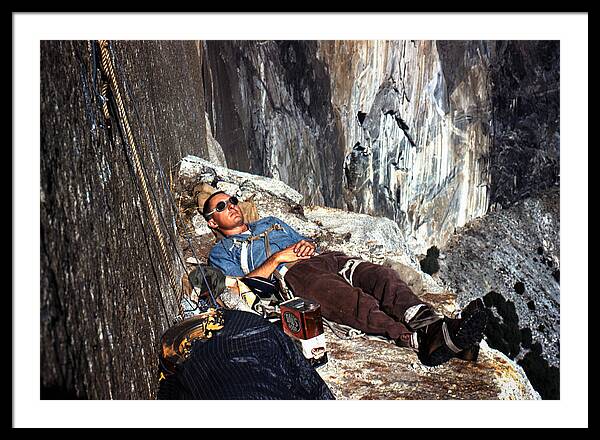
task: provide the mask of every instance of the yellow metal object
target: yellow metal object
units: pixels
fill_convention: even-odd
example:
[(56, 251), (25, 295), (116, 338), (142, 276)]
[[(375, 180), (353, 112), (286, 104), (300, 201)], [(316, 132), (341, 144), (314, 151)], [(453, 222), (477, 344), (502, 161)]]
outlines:
[(187, 359), (191, 353), (192, 343), (197, 340), (206, 340), (211, 338), (216, 332), (224, 327), (223, 310), (211, 308), (206, 312), (183, 321), (167, 330), (162, 337), (161, 343), (162, 343), (161, 363), (166, 369), (166, 374), (171, 374), (175, 371), (175, 367)]
[(256, 302), (257, 302), (258, 298), (256, 294), (243, 282), (239, 279), (237, 279), (237, 289), (241, 297), (246, 303), (249, 307), (253, 307)]

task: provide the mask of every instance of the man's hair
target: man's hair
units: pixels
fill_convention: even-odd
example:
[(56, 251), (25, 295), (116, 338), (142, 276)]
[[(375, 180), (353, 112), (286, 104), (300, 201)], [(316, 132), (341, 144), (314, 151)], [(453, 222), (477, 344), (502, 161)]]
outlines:
[(204, 218), (208, 221), (208, 220), (207, 216), (210, 211), (210, 200), (215, 196), (219, 194), (226, 194), (225, 191), (217, 191), (213, 193), (204, 201), (204, 202), (202, 210), (202, 214)]

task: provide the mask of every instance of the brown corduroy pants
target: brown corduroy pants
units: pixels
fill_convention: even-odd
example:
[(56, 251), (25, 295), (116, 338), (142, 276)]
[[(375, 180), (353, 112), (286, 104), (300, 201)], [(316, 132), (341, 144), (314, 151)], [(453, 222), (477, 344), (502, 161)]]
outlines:
[[(285, 281), (296, 296), (314, 300), (320, 304), (322, 316), (329, 320), (350, 326), (369, 334), (382, 335), (394, 340), (400, 346), (409, 346), (411, 331), (404, 325), (403, 321), (406, 310), (412, 306), (425, 303), (416, 296), (394, 269), (362, 260), (352, 271), (347, 264), (349, 260), (361, 260), (338, 252), (327, 252), (304, 260), (299, 260), (286, 272)], [(346, 266), (345, 277), (339, 274)]]

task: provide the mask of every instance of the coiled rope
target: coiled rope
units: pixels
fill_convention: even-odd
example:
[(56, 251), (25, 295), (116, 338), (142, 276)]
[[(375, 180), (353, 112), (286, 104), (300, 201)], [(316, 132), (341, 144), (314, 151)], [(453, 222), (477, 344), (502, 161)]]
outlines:
[(359, 338), (369, 340), (374, 340), (388, 343), (393, 345), (394, 341), (390, 339), (383, 336), (371, 335), (366, 334), (363, 332), (350, 326), (338, 323), (322, 318), (323, 323), (330, 329), (334, 336), (339, 339), (346, 340), (351, 340)]

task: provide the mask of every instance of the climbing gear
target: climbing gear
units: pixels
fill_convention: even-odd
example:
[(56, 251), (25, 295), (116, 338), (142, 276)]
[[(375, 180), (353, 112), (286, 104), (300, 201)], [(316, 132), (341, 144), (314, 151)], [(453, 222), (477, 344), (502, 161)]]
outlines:
[(284, 299), (277, 282), (268, 278), (258, 277), (244, 277), (240, 279), (240, 282), (251, 291), (252, 295), (240, 293), (253, 310), (272, 322), (279, 320), (279, 305)]
[(474, 351), (478, 351), (474, 347), (478, 345), (483, 337), (487, 321), (487, 311), (477, 306), (468, 309), (461, 318), (455, 319), (446, 317), (431, 324), (421, 327), (416, 331), (419, 337), (418, 346), (418, 358), (425, 366), (435, 366), (440, 365), (455, 357), (467, 360), (473, 360)]
[(242, 277), (241, 281), (253, 291), (260, 299), (272, 301), (278, 301), (280, 302), (284, 300), (278, 287), (277, 283), (267, 278), (261, 277), (255, 276), (257, 277)]
[(216, 212), (223, 212), (229, 204), (236, 205), (238, 205), (239, 201), (235, 196), (231, 196), (227, 201), (222, 201), (218, 202), (214, 209), (208, 213), (206, 214), (205, 218), (207, 219), (213, 214)]
[(223, 311), (211, 308), (206, 312), (196, 316), (187, 319), (173, 326), (166, 331), (161, 338), (161, 352), (159, 358), (160, 375), (159, 382), (177, 371), (178, 366), (182, 364), (189, 356), (192, 348), (192, 344), (197, 341), (205, 341), (211, 338), (214, 333), (222, 329), (224, 325), (223, 315)]
[(271, 322), (275, 322), (280, 320), (280, 310), (279, 306), (281, 302), (286, 300), (281, 291), (279, 283), (275, 280), (257, 276), (255, 277), (242, 277), (237, 281), (239, 294), (253, 310)]
[(207, 295), (210, 290), (217, 298), (225, 289), (226, 285), (225, 278), (226, 278), (222, 271), (215, 267), (205, 264), (200, 264), (188, 274), (188, 278), (192, 286), (200, 291), (200, 294)]
[(208, 301), (210, 296), (209, 292), (213, 293), (214, 297), (220, 299), (226, 289), (225, 275), (217, 268), (205, 264), (199, 263), (197, 267), (188, 274), (188, 279), (192, 287), (192, 291), (188, 298), (182, 298), (181, 302), (184, 306), (184, 318), (192, 314), (197, 314), (205, 311), (212, 306)]
[(242, 239), (236, 237), (232, 239), (234, 246), (241, 246), (240, 263), (243, 272), (247, 275), (251, 271), (248, 264), (248, 254), (251, 249), (252, 242), (254, 241), (263, 239), (265, 242), (265, 250), (267, 259), (270, 256), (271, 252), (268, 236), (269, 232), (276, 230), (283, 230), (282, 226), (276, 223), (275, 223), (259, 234), (255, 235), (250, 235), (246, 238)]
[(365, 333), (359, 330), (352, 327), (334, 322), (323, 318), (323, 322), (332, 332), (337, 338), (345, 340), (349, 340), (358, 338), (362, 338), (366, 337)]
[[(171, 375), (158, 384), (157, 399), (181, 400), (202, 400), (208, 402), (218, 400), (296, 400), (335, 399), (321, 376), (296, 347), (293, 339), (283, 333), (279, 328), (253, 313), (223, 309), (223, 316), (227, 324), (207, 341), (193, 343), (190, 355), (175, 375)], [(186, 405), (178, 415), (182, 417), (201, 417), (204, 422), (210, 420), (216, 408), (212, 405), (208, 412), (198, 411)], [(235, 412), (231, 412), (228, 422), (233, 424), (236, 419)], [(174, 422), (176, 426), (183, 419), (177, 418)], [(255, 413), (258, 417), (270, 415)], [(250, 412), (254, 409), (249, 402)]]
[[(252, 242), (256, 240), (264, 240), (266, 258), (270, 257), (272, 253), (269, 238), (269, 232), (276, 230), (283, 231), (284, 229), (280, 224), (275, 223), (259, 234), (250, 236), (244, 239), (233, 238), (233, 244), (241, 247), (240, 258), (240, 265), (245, 275), (251, 272), (248, 262), (248, 256), (251, 252)], [(272, 275), (278, 280), (280, 292), (283, 294), (284, 299), (292, 299), (293, 295), (285, 282), (283, 275), (279, 270), (275, 270)], [(284, 269), (284, 275), (287, 269)]]
[[(280, 321), (284, 332), (294, 340), (306, 359), (316, 368), (325, 364), (328, 360), (320, 306), (317, 302), (294, 296), (290, 290), (283, 291), (284, 282), (282, 277), (277, 281), (262, 277), (243, 277), (239, 280), (256, 294), (256, 300), (251, 307), (262, 314), (264, 318), (275, 321)], [(267, 259), (270, 254), (270, 249), (268, 235), (269, 229), (264, 234)]]
[(250, 269), (248, 263), (248, 245), (249, 241), (244, 241), (241, 243), (240, 260), (240, 265), (244, 274), (246, 274), (250, 273)]

